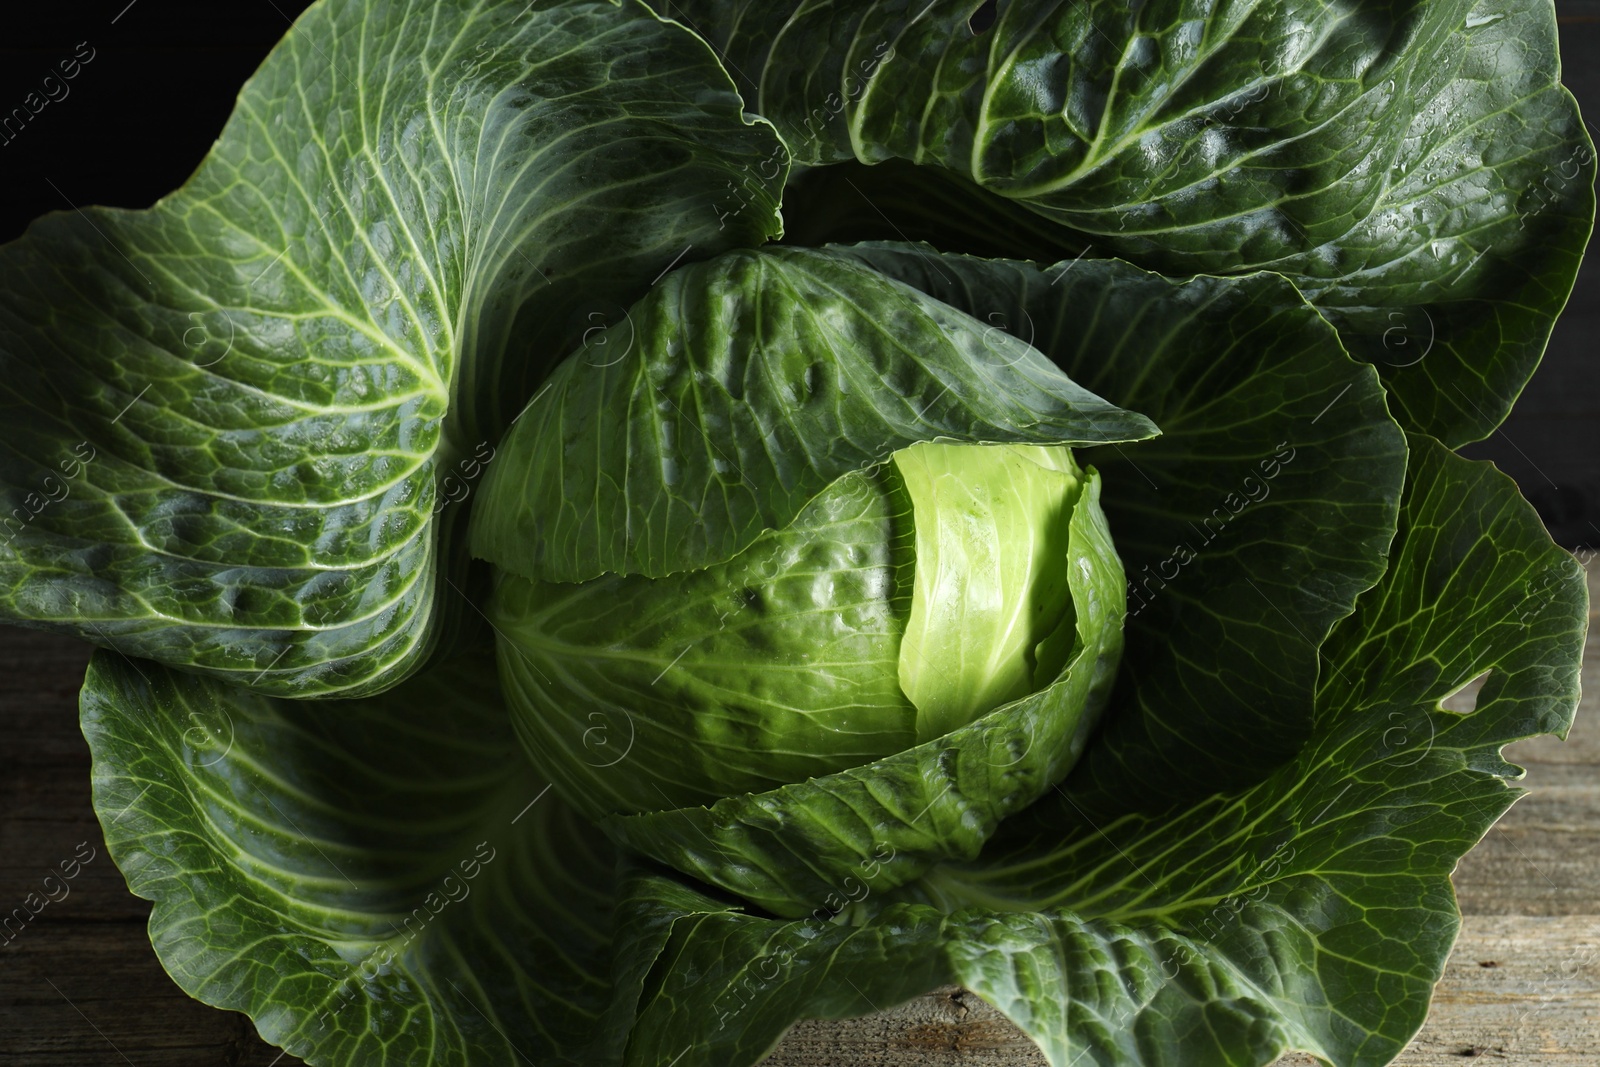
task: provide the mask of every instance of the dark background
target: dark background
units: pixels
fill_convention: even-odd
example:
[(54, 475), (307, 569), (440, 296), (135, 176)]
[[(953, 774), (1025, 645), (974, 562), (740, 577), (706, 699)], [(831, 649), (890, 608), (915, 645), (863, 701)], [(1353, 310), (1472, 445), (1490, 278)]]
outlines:
[(240, 86), (310, 2), (303, 0), (116, 0), (61, 2), (27, 5), (25, 17), (10, 9), (0, 27), (0, 114), (8, 114), (85, 41), (95, 55), (69, 83), (69, 95), (46, 106), (14, 140), (0, 145), (0, 243), (14, 239), (37, 215), (91, 203), (142, 209), (182, 184), (197, 166), (228, 119)]
[[(1469, 457), (1487, 459), (1515, 478), (1525, 496), (1535, 505), (1557, 542), (1569, 548), (1600, 549), (1600, 262), (1592, 242), (1566, 310), (1557, 323), (1546, 356), (1506, 421), (1488, 440), (1462, 450)], [(1600, 143), (1600, 0), (1557, 0), (1564, 83), (1577, 99), (1592, 138)]]

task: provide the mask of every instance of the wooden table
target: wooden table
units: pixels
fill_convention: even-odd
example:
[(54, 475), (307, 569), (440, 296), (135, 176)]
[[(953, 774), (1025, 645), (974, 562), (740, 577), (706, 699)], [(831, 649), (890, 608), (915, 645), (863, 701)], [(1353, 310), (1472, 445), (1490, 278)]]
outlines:
[[(70, 1066), (125, 1063), (137, 1067), (292, 1067), (299, 1062), (260, 1041), (245, 1015), (210, 1009), (186, 997), (160, 969), (145, 932), (148, 904), (131, 896), (107, 855), (90, 803), (88, 750), (77, 728), (76, 696), (89, 650), (71, 639), (0, 628), (0, 911), (8, 911), (85, 842), (96, 851), (62, 900), (47, 907), (0, 955), (0, 1064)], [(1585, 706), (1566, 745), (1546, 737), (1512, 747), (1509, 758), (1526, 767), (1531, 790), (1460, 865), (1454, 880), (1466, 920), (1425, 1029), (1397, 1062), (1408, 1067), (1459, 1065), (1471, 1058), (1528, 1067), (1600, 1064), (1600, 650), (1590, 641), (1584, 663)], [(977, 998), (951, 989), (863, 1020), (801, 1023), (767, 1062), (768, 1067), (995, 1067), (1045, 1063), (1035, 1047)], [(1591, 598), (1600, 600), (1600, 562), (1590, 566)], [(1279, 1066), (1309, 1067), (1313, 1060), (1292, 1056)]]

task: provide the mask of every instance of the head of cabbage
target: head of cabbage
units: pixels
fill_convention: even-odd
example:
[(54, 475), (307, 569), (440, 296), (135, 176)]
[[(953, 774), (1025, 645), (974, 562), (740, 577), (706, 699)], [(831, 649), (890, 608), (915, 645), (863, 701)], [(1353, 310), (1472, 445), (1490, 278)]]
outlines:
[[(1103, 708), (1121, 651), (1126, 584), (1099, 503), (1099, 474), (1076, 464), (1071, 446), (1151, 436), (1151, 424), (1079, 388), (1029, 346), (829, 252), (784, 250), (732, 255), (673, 274), (635, 306), (595, 359), (570, 359), (519, 421), (486, 481), (473, 550), (496, 565), (491, 619), (506, 696), (528, 755), (564, 798), (628, 846), (782, 912), (798, 913), (862, 863), (892, 857), (887, 882), (898, 884), (940, 859), (972, 856), (1002, 818), (1034, 800), (1070, 770)], [(887, 337), (907, 356), (873, 367), (860, 353), (882, 350)]]

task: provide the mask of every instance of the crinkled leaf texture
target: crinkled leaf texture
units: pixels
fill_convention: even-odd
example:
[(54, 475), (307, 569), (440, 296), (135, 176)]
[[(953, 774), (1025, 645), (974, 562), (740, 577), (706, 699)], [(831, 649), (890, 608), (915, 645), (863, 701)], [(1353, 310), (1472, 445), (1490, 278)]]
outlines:
[[(817, 495), (922, 440), (1088, 446), (1151, 437), (1156, 427), (1077, 386), (1031, 346), (834, 251), (780, 249), (732, 253), (673, 273), (631, 309), (607, 340), (565, 362), (508, 433), (474, 512), (473, 551), (516, 576), (503, 579), (493, 607), (502, 675), (529, 753), (560, 792), (621, 842), (786, 916), (842, 908), (863, 882), (896, 886), (942, 858), (971, 858), (1003, 818), (1039, 798), (1077, 759), (1101, 709), (1121, 648), (1123, 575), (1098, 505), (1100, 479), (1092, 477), (1072, 514), (1066, 560), (1077, 628), (1065, 665), (1049, 684), (937, 739), (765, 790), (705, 795), (731, 768), (697, 768), (710, 746), (691, 747), (704, 716), (733, 714), (718, 691), (738, 692), (749, 732), (768, 728), (763, 706), (740, 663), (751, 662), (747, 647), (725, 652), (717, 640), (744, 589), (713, 569), (763, 538), (782, 541), (784, 529)], [(609, 613), (595, 609), (589, 597), (626, 598), (639, 581), (570, 585), (609, 576), (659, 578), (687, 573), (681, 602)], [(803, 674), (818, 668), (814, 658), (794, 663), (794, 691), (774, 696), (804, 707)], [(817, 626), (819, 650), (839, 623), (827, 613), (780, 624)], [(636, 649), (634, 625), (656, 643)]]
[[(797, 1018), (859, 1015), (954, 981), (990, 1000), (1039, 1043), (1052, 1064), (1150, 1065), (1253, 1066), (1295, 1047), (1342, 1066), (1386, 1063), (1419, 1027), (1459, 922), (1448, 873), (1516, 796), (1500, 747), (1521, 737), (1566, 730), (1576, 699), (1586, 603), (1581, 567), (1553, 545), (1507, 478), (1416, 437), (1391, 566), (1330, 637), (1311, 735), (1295, 756), (1256, 785), (1157, 813), (1088, 821), (1069, 799), (1046, 799), (1023, 814), (973, 862), (939, 867), (919, 882), (860, 900), (849, 922), (766, 918), (669, 875), (634, 866), (620, 887), (610, 850), (559, 807), (517, 755), (481, 659), (435, 669), (380, 697), (323, 707), (263, 698), (207, 680), (97, 652), (83, 697), (84, 728), (95, 754), (95, 799), (112, 853), (137, 893), (155, 899), (151, 937), (173, 977), (206, 1002), (250, 1012), (265, 1036), (315, 1064), (518, 1063), (753, 1065)], [(1440, 701), (1486, 670), (1490, 676), (1469, 716), (1442, 710)]]
[[(1554, 7), (1548, 0), (1506, 5), (1479, 1), (1290, 3), (1261, 0), (1049, 0), (1000, 2), (992, 26), (975, 30), (971, 0), (656, 0), (657, 8), (691, 24), (718, 49), (754, 110), (772, 119), (801, 163), (905, 161), (945, 169), (1081, 234), (1095, 248), (1174, 275), (1276, 269), (1289, 277), (1337, 324), (1352, 354), (1379, 366), (1403, 424), (1456, 445), (1486, 436), (1499, 423), (1536, 365), (1570, 289), (1594, 219), (1595, 155), (1572, 96), (1561, 86)], [(1031, 239), (1007, 212), (993, 213), (1021, 255)], [(983, 228), (957, 222), (947, 233)]]
[(464, 509), (443, 510), (493, 456), (492, 443), (538, 381), (584, 332), (634, 298), (669, 264), (775, 236), (783, 150), (769, 126), (746, 117), (730, 81), (704, 43), (633, 1), (528, 4), (519, 0), (323, 0), (303, 17), (245, 87), (222, 136), (188, 184), (146, 212), (92, 208), (49, 215), (0, 251), (0, 606), (5, 617), (284, 695), (355, 694), (393, 684), (420, 663), (438, 636), (449, 528)]

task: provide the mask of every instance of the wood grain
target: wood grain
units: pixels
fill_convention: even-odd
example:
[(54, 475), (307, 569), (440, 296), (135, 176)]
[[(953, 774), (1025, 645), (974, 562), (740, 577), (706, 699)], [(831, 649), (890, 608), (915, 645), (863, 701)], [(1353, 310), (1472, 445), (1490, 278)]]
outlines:
[[(71, 882), (69, 895), (48, 907), (0, 952), (0, 1064), (39, 1067), (123, 1064), (139, 1067), (294, 1067), (300, 1062), (261, 1041), (244, 1015), (210, 1009), (186, 997), (161, 970), (144, 931), (149, 904), (132, 897), (108, 856), (89, 799), (89, 754), (76, 725), (76, 695), (89, 650), (76, 641), (5, 628), (0, 640), (0, 913), (10, 910), (85, 843), (96, 852)], [(1403, 1067), (1456, 1067), (1468, 1061), (1548, 1067), (1600, 1064), (1600, 699), (1600, 652), (1591, 640), (1584, 666), (1585, 705), (1569, 742), (1540, 738), (1508, 749), (1511, 760), (1527, 767), (1531, 790), (1460, 865), (1454, 879), (1465, 915), (1462, 934), (1438, 989), (1428, 1023), (1398, 1062)], [(800, 1023), (786, 1037), (765, 1067), (1033, 1067), (1045, 1063), (1037, 1049), (981, 999), (948, 988), (863, 1019)], [(1600, 565), (1590, 569), (1591, 599), (1600, 599)], [(1276, 1067), (1310, 1067), (1312, 1058), (1290, 1056)]]

